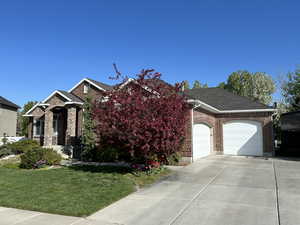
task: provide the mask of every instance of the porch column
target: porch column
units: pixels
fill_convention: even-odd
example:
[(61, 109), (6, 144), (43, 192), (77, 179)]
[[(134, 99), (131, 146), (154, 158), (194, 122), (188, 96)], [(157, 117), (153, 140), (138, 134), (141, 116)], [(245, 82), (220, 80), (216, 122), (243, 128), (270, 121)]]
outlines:
[(46, 110), (45, 115), (44, 133), (44, 146), (50, 146), (52, 145), (53, 131), (53, 112), (50, 110)]
[(73, 143), (71, 142), (75, 139), (76, 135), (76, 107), (71, 107), (66, 110), (68, 110), (67, 121), (66, 139), (66, 144), (69, 145)]

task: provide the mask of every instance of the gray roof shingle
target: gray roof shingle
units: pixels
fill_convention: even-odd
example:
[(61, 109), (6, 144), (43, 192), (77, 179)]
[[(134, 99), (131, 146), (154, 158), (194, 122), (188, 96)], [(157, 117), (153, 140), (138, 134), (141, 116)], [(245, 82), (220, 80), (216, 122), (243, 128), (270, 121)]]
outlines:
[(73, 94), (63, 90), (57, 90), (64, 95), (69, 98), (74, 102), (78, 102), (83, 103), (83, 101), (78, 97)]
[(271, 107), (258, 102), (256, 102), (246, 97), (243, 97), (232, 93), (226, 90), (219, 88), (196, 88), (198, 89), (194, 89), (186, 90), (185, 92), (186, 96), (190, 98), (199, 100), (217, 109), (222, 111), (225, 110), (241, 110), (262, 109), (271, 109)]
[(21, 108), (20, 107), (12, 102), (8, 100), (1, 96), (0, 97), (0, 104), (11, 107), (17, 109)]
[(87, 79), (96, 85), (104, 89), (105, 90), (112, 90), (113, 88), (113, 86), (108, 85), (98, 81), (88, 78), (85, 79)]

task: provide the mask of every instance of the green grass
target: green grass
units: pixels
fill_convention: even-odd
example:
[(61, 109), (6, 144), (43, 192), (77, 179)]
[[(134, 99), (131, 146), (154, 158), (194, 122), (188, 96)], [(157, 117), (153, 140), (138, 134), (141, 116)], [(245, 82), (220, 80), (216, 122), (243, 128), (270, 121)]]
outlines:
[(15, 157), (4, 160), (2, 160), (4, 159), (0, 160), (0, 167), (11, 168), (17, 168), (15, 169), (19, 168), (20, 160), (20, 156), (15, 156)]
[(136, 185), (143, 186), (155, 182), (156, 180), (169, 173), (169, 171), (165, 169), (150, 175), (143, 173), (139, 173), (139, 176), (134, 176), (127, 168), (103, 166), (102, 167), (86, 166), (67, 167), (45, 170), (26, 170), (14, 168), (13, 164), (7, 164), (0, 166), (0, 206), (24, 209), (50, 213), (74, 216), (87, 216), (124, 197), (136, 190)]

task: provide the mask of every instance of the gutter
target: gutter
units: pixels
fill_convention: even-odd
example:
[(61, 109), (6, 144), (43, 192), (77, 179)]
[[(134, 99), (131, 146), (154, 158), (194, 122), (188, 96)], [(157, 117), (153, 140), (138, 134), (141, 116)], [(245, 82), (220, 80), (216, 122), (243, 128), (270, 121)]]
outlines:
[(239, 110), (220, 110), (205, 103), (199, 100), (192, 99), (188, 99), (187, 103), (192, 103), (197, 104), (194, 108), (200, 107), (200, 106), (205, 109), (209, 111), (218, 114), (220, 114), (225, 113), (223, 114), (230, 113), (240, 113), (257, 112), (275, 112), (278, 110), (276, 109), (257, 109)]

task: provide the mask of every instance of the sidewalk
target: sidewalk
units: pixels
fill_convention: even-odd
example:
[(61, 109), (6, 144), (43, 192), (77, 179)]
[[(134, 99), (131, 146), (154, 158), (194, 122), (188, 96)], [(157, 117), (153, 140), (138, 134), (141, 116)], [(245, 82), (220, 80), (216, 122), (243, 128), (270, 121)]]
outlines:
[(117, 224), (96, 220), (98, 221), (82, 218), (57, 215), (44, 213), (16, 209), (0, 207), (0, 225), (117, 225)]

